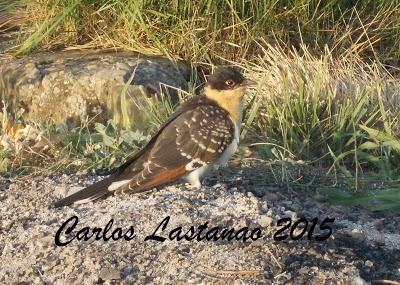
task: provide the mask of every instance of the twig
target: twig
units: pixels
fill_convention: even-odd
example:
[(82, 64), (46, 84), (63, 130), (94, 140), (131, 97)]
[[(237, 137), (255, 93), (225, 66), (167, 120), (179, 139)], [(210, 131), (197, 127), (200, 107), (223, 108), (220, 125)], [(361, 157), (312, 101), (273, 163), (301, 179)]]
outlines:
[(204, 271), (202, 272), (208, 274), (213, 275), (217, 274), (232, 275), (257, 275), (261, 273), (261, 270), (218, 270), (214, 271)]
[(389, 285), (400, 285), (400, 282), (389, 280), (374, 280), (374, 284)]
[(267, 247), (266, 250), (271, 257), (272, 259), (277, 265), (281, 270), (282, 268), (282, 267), (278, 261), (272, 253)]

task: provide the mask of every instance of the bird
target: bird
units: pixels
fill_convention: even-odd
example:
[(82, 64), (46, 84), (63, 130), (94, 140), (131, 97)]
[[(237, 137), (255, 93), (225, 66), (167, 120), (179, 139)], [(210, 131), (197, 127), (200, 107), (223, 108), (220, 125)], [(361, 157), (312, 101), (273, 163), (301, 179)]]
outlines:
[(245, 77), (237, 68), (230, 66), (218, 66), (210, 76), (199, 95), (193, 96), (184, 102), (173, 112), (153, 135), (148, 142), (141, 150), (115, 170), (110, 176), (54, 203), (54, 207), (61, 207), (73, 204), (80, 204), (96, 200), (101, 197), (113, 195), (143, 192), (164, 184), (183, 178), (188, 182), (192, 188), (201, 188), (201, 179), (213, 170), (217, 170), (221, 165), (225, 165), (238, 148), (239, 137), (242, 120), (243, 102), (243, 97), (248, 87), (257, 83)]

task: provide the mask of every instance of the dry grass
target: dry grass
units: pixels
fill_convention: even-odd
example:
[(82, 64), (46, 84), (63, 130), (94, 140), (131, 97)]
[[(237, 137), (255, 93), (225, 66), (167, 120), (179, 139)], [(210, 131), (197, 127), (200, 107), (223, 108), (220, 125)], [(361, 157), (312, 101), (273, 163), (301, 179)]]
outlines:
[(367, 64), (354, 54), (345, 54), (341, 57), (333, 57), (329, 50), (321, 57), (313, 56), (304, 46), (300, 52), (292, 51), (289, 55), (281, 49), (267, 45), (257, 61), (248, 64), (251, 76), (258, 79), (261, 85), (251, 110), (247, 115), (249, 119), (246, 123), (257, 142), (265, 142), (261, 150), (270, 158), (288, 158), (307, 161), (309, 163), (316, 162), (319, 166), (338, 169), (349, 176), (374, 169), (384, 177), (391, 177), (399, 172), (400, 128), (399, 123), (400, 113), (397, 107), (399, 103), (400, 79), (394, 77), (381, 64)]
[(298, 49), (303, 43), (315, 54), (324, 54), (324, 50), (327, 45), (333, 54), (356, 51), (364, 57), (377, 58), (389, 63), (398, 63), (400, 42), (400, 1), (351, 1), (337, 0), (323, 1), (319, 0), (273, 1), (188, 1), (169, 0), (163, 2), (152, 0), (133, 1), (123, 0), (110, 1), (66, 0), (13, 0), (14, 6), (18, 6), (18, 13), (12, 13), (12, 4), (0, 6), (0, 13), (6, 11), (17, 18), (24, 18), (24, 22), (18, 21), (22, 33), (21, 44), (13, 50), (19, 54), (25, 54), (35, 49), (65, 49), (121, 48), (149, 54), (163, 54), (168, 56), (179, 57), (195, 62), (204, 62), (215, 63), (222, 59), (232, 60), (237, 62), (245, 58), (249, 60), (262, 50), (255, 42), (263, 39), (272, 42), (284, 43), (285, 48), (289, 49), (293, 46)]

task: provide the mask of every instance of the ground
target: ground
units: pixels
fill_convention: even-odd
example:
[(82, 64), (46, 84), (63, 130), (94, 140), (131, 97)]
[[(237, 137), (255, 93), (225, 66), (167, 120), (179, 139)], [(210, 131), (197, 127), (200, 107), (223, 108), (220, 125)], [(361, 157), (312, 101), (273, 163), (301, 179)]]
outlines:
[[(175, 284), (398, 284), (386, 282), (400, 280), (400, 216), (389, 213), (373, 213), (364, 208), (346, 207), (331, 204), (311, 188), (307, 189), (281, 187), (270, 179), (273, 174), (270, 167), (262, 162), (248, 164), (231, 165), (205, 181), (202, 189), (192, 189), (181, 183), (172, 184), (161, 189), (135, 195), (108, 198), (97, 202), (56, 209), (50, 205), (71, 189), (89, 184), (102, 177), (85, 174), (42, 176), (20, 179), (0, 178), (0, 207), (2, 215), (0, 227), (0, 283), (23, 284)], [(262, 238), (254, 240), (231, 240), (205, 241), (169, 240), (168, 233), (180, 225), (186, 233), (192, 225), (196, 228), (208, 221), (208, 229), (214, 227), (239, 229), (247, 226), (250, 232), (259, 227)], [(116, 240), (73, 240), (65, 246), (56, 246), (55, 241), (56, 234), (64, 221), (76, 215), (80, 219), (75, 230), (69, 234), (62, 233), (61, 243), (74, 237), (78, 229), (85, 227), (105, 227), (110, 219), (114, 220), (110, 233), (118, 227), (122, 228), (124, 233), (133, 225), (135, 237), (129, 241), (123, 238)], [(306, 234), (298, 240), (276, 241), (273, 237), (278, 230), (277, 221), (284, 217), (290, 217), (293, 223), (304, 216), (310, 224), (315, 216), (319, 220), (315, 235), (328, 232), (319, 230), (320, 222), (327, 217), (335, 219), (332, 225), (332, 235), (325, 241), (309, 240)], [(171, 219), (163, 232), (160, 227), (157, 235), (168, 238), (163, 242), (143, 239), (153, 233), (167, 215)]]

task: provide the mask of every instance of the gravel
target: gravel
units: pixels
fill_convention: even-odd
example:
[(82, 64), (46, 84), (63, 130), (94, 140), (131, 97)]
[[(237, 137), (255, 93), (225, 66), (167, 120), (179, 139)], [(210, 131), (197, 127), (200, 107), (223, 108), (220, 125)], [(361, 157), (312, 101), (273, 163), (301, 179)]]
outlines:
[[(268, 167), (261, 164), (252, 166), (232, 165), (207, 180), (201, 190), (192, 189), (178, 182), (159, 189), (136, 195), (113, 197), (91, 203), (56, 209), (50, 205), (75, 187), (88, 185), (102, 178), (82, 174), (68, 175), (40, 176), (21, 179), (0, 178), (0, 207), (2, 215), (0, 227), (0, 284), (7, 284), (251, 284), (370, 284), (379, 280), (400, 280), (400, 218), (393, 214), (376, 214), (361, 208), (347, 208), (330, 204), (321, 197), (317, 200), (314, 190), (288, 189), (268, 180), (251, 183), (256, 171), (264, 177), (269, 177)], [(298, 240), (275, 241), (273, 237), (278, 230), (277, 221), (285, 217), (292, 217), (292, 223), (304, 216), (309, 222), (316, 217), (321, 221), (327, 217), (335, 218), (332, 235), (326, 241), (307, 240), (307, 234)], [(176, 227), (182, 227), (181, 234), (208, 222), (207, 230), (215, 227), (239, 230), (244, 227), (256, 238), (257, 227), (262, 234), (261, 238), (242, 240), (169, 240)], [(56, 233), (64, 222), (74, 216), (78, 217), (79, 221), (75, 229), (69, 234), (62, 232), (60, 242), (72, 239), (80, 229), (99, 227), (104, 229), (112, 218), (113, 223), (108, 234), (121, 227), (114, 235), (133, 236), (128, 232), (131, 226), (135, 236), (130, 241), (122, 237), (117, 240), (95, 240), (95, 236), (86, 241), (74, 239), (65, 246), (56, 246), (55, 241)], [(144, 239), (155, 231), (160, 224), (157, 235), (167, 239), (163, 242)], [(169, 221), (164, 230), (160, 223), (168, 217)]]

